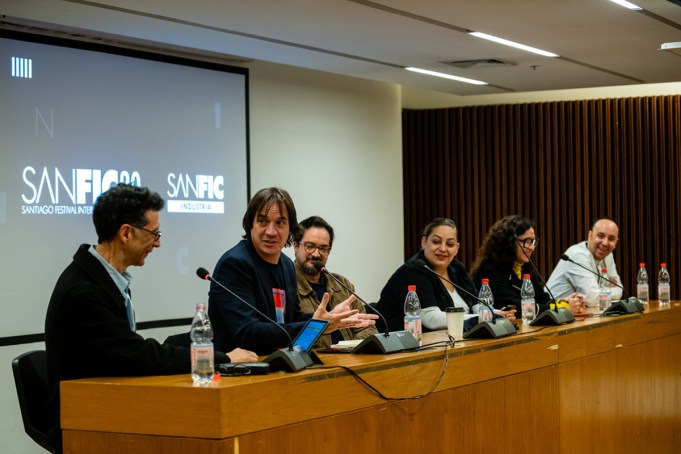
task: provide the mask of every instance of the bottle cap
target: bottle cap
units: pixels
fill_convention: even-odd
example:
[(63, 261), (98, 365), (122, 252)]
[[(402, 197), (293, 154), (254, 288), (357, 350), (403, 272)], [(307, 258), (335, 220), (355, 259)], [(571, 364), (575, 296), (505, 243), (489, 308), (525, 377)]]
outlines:
[(523, 277), (525, 279), (530, 279), (530, 274), (524, 274)]
[(488, 285), (489, 283), (489, 279), (487, 278), (483, 278), (481, 282), (482, 282), (482, 285)]
[(638, 265), (642, 268), (645, 267), (645, 263), (643, 262), (642, 262)]
[(603, 273), (607, 273), (607, 269), (606, 268), (602, 268), (601, 272)]
[(414, 285), (408, 285), (408, 291), (416, 291), (416, 286)]
[(663, 262), (662, 264), (661, 262), (661, 267), (666, 268), (667, 264)]

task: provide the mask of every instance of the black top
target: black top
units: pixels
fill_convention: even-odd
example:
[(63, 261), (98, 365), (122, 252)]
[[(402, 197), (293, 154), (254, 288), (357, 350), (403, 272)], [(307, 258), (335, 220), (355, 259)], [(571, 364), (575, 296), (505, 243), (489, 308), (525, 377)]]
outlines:
[[(376, 307), (386, 318), (390, 331), (404, 330), (404, 303), (409, 285), (415, 285), (417, 294), (422, 308), (437, 306), (443, 311), (448, 307), (453, 307), (453, 302), (450, 294), (438, 276), (425, 268), (416, 264), (416, 260), (422, 260), (432, 269), (432, 265), (426, 260), (424, 252), (420, 251), (394, 272), (382, 290)], [(448, 269), (448, 275), (450, 280), (466, 291), (456, 290), (471, 309), (477, 302), (475, 296), (477, 292), (462, 263), (454, 258)], [(425, 327), (423, 331), (428, 331)]]
[[(483, 263), (475, 274), (474, 279), (476, 286), (479, 288), (481, 284), (481, 279), (486, 278), (490, 280), (489, 284), (493, 294), (495, 308), (501, 309), (509, 305), (516, 305), (516, 318), (521, 318), (521, 292), (522, 280), (511, 270), (504, 270), (492, 266), (488, 263)], [(539, 313), (549, 308), (552, 298), (545, 290), (540, 280), (532, 270), (531, 265), (526, 263), (521, 268), (521, 276), (525, 274), (530, 274), (530, 278), (534, 288), (535, 294), (535, 300)]]
[[(159, 343), (153, 339), (146, 339), (130, 329), (123, 296), (106, 269), (89, 251), (90, 245), (82, 244), (74, 255), (72, 263), (63, 271), (56, 284), (49, 303), (45, 323), (45, 342), (47, 355), (50, 396), (47, 407), (47, 413), (52, 425), (50, 433), (57, 449), (61, 451), (59, 423), (59, 381), (64, 380), (93, 377), (158, 375), (190, 373), (190, 353), (189, 348)], [(223, 353), (215, 351), (215, 363), (229, 362), (229, 358)]]

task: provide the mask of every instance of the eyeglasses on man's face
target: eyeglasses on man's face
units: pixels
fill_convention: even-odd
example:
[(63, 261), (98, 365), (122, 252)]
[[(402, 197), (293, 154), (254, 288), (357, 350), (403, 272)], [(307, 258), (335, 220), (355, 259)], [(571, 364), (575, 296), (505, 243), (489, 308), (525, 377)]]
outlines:
[(303, 247), (306, 252), (310, 254), (314, 252), (316, 250), (318, 250), (320, 254), (325, 256), (329, 254), (331, 250), (331, 246), (321, 246), (314, 243), (306, 242), (300, 242), (299, 244)]
[(162, 237), (162, 233), (161, 230), (157, 230), (153, 231), (140, 226), (132, 226), (135, 228), (140, 229), (144, 231), (149, 233), (154, 236), (154, 241), (158, 241)]

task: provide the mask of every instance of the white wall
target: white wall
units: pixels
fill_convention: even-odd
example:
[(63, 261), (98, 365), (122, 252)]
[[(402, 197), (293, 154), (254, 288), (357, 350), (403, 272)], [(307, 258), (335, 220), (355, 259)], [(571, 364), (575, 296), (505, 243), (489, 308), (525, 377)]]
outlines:
[[(250, 83), (251, 183), (252, 193), (265, 186), (279, 186), (290, 191), (301, 219), (313, 214), (324, 216), (337, 232), (337, 238), (328, 264), (329, 268), (346, 275), (356, 283), (358, 293), (368, 301), (374, 301), (388, 277), (402, 261), (403, 253), (400, 93), (399, 87), (270, 64), (258, 63), (251, 66)], [(0, 372), (0, 403), (4, 413), (0, 421), (0, 453), (28, 454), (44, 452), (24, 434), (10, 366), (12, 358), (25, 351), (45, 348), (43, 343), (0, 348)], [(162, 340), (181, 328), (148, 331), (140, 334)], [(240, 238), (224, 238), (216, 240), (216, 247), (223, 251), (235, 244)], [(45, 314), (34, 314), (42, 319)]]
[[(336, 236), (328, 263), (329, 269), (345, 275), (355, 284), (357, 293), (368, 302), (377, 300), (382, 286), (403, 259), (403, 225), (401, 143), (401, 111), (399, 87), (272, 64), (259, 63), (252, 66), (251, 81), (251, 193), (268, 186), (279, 186), (289, 191), (295, 203), (299, 221), (311, 215), (320, 215), (333, 226)], [(294, 252), (289, 248), (284, 251), (292, 257)]]

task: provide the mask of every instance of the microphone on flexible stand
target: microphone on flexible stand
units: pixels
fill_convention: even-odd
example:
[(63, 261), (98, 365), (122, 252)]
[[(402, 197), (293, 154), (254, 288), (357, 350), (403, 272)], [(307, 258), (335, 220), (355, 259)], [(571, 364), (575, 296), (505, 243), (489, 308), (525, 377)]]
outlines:
[(352, 290), (333, 274), (329, 272), (321, 261), (317, 260), (312, 262), (314, 268), (321, 273), (323, 273), (335, 280), (341, 286), (353, 295), (363, 304), (365, 308), (370, 309), (380, 317), (385, 326), (385, 332), (373, 335), (366, 338), (353, 349), (351, 353), (372, 354), (385, 354), (392, 353), (419, 348), (419, 343), (411, 333), (407, 330), (390, 332), (386, 319), (376, 308), (367, 303)]
[[(497, 317), (487, 321), (480, 322), (472, 328), (464, 333), (464, 339), (489, 338), (498, 338), (507, 336), (516, 333), (516, 329), (515, 325), (505, 318), (501, 317)], [(479, 298), (459, 285), (435, 272), (425, 261), (418, 259), (413, 262), (418, 267), (422, 267), (432, 273), (439, 278), (444, 280), (452, 285), (458, 290), (468, 295), (476, 300), (481, 304), (487, 307), (493, 314), (495, 310), (487, 302)]]
[(525, 256), (551, 298), (556, 309), (550, 309), (550, 304), (548, 309), (537, 315), (529, 324), (531, 326), (552, 326), (573, 323), (575, 320), (574, 316), (570, 310), (565, 308), (559, 308), (555, 298), (551, 291), (547, 286), (545, 281), (529, 256), (525, 251), (523, 246), (517, 236), (518, 235), (514, 235), (515, 240), (518, 245)]
[(237, 299), (283, 331), (288, 339), (288, 347), (276, 351), (263, 360), (270, 365), (270, 370), (274, 371), (285, 370), (291, 372), (297, 372), (304, 369), (316, 362), (320, 363), (319, 359), (311, 356), (305, 351), (296, 350), (293, 345), (293, 341), (290, 335), (281, 325), (277, 323), (268, 316), (234, 292), (212, 277), (212, 276), (205, 268), (201, 267), (197, 269), (196, 273), (199, 278), (210, 281), (229, 293)]
[[(632, 296), (627, 299), (623, 299), (611, 303), (610, 307), (603, 312), (602, 315), (607, 316), (630, 314), (640, 312), (644, 312), (645, 309), (641, 302), (637, 298)], [(622, 289), (624, 295), (626, 291), (622, 285), (606, 277), (604, 277), (585, 266), (573, 260), (566, 254), (562, 254), (560, 259), (572, 263), (593, 274), (600, 279), (604, 279), (610, 283)]]

